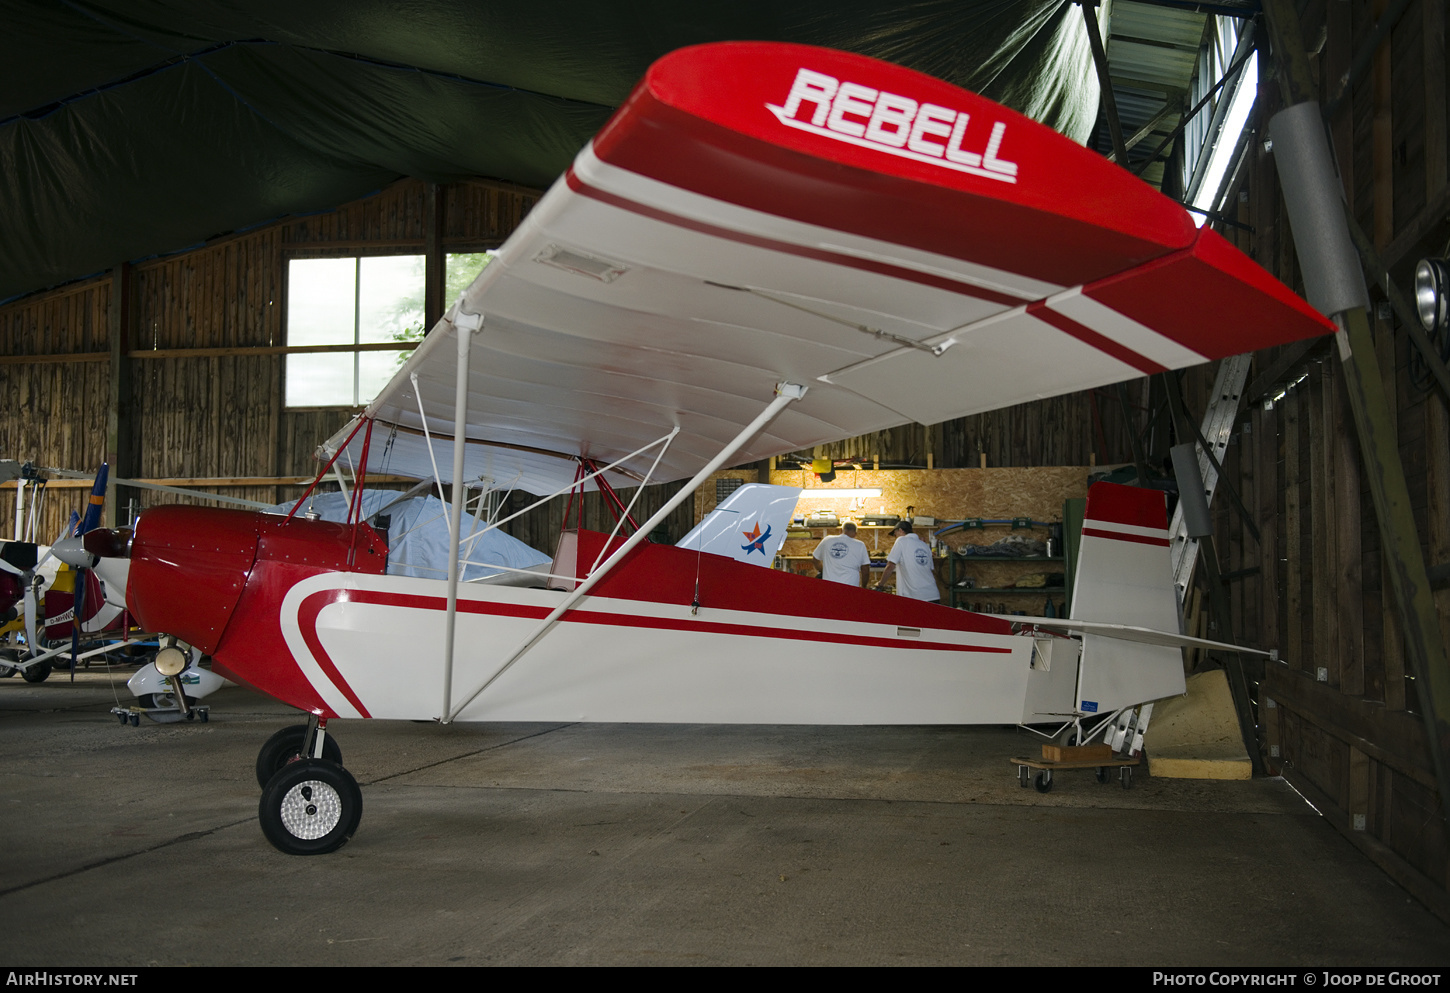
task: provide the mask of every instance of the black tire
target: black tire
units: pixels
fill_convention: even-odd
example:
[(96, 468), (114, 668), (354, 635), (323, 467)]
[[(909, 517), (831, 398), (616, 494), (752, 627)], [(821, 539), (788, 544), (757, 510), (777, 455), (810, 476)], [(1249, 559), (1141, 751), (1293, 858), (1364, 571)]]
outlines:
[(356, 831), (362, 812), (362, 796), (355, 779), (341, 766), (325, 760), (301, 759), (287, 765), (273, 776), (263, 791), (259, 806), (259, 823), (268, 841), (281, 852), (294, 855), (314, 855), (332, 852), (347, 842)]
[(51, 661), (47, 660), (37, 664), (31, 665), (22, 672), (22, 678), (28, 683), (39, 683), (44, 681), (50, 676), (53, 667)]
[(1099, 784), (1106, 784), (1109, 780), (1109, 770), (1105, 767), (1097, 767), (1095, 774), (1096, 779)]
[(1053, 785), (1053, 781), (1045, 772), (1039, 774), (1034, 781), (1035, 789), (1040, 793), (1047, 793), (1051, 791)]
[[(260, 749), (256, 764), (256, 777), (259, 786), (265, 789), (277, 772), (287, 765), (301, 759), (301, 752), (307, 732), (307, 725), (293, 725), (276, 732)], [(343, 761), (340, 749), (332, 735), (324, 737), (323, 759), (341, 766)]]

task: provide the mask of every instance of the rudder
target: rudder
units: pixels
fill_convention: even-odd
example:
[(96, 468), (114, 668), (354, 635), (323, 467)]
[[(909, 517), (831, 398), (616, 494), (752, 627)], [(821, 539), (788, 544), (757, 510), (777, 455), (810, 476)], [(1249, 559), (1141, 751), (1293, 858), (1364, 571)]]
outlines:
[[(1173, 586), (1165, 496), (1161, 491), (1099, 482), (1089, 489), (1075, 576), (1071, 619), (1121, 624), (1170, 632), (1181, 631), (1177, 600)], [(1079, 694), (1079, 708), (1088, 713), (1103, 713), (1185, 692), (1181, 649), (1132, 642), (1102, 634), (1085, 634)]]

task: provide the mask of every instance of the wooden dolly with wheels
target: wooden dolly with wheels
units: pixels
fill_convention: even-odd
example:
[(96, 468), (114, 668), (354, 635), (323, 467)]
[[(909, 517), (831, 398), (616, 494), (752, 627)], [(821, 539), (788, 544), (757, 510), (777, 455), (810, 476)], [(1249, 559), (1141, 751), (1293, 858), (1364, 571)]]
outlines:
[[(1098, 783), (1108, 783), (1110, 768), (1117, 767), (1119, 781), (1124, 789), (1132, 788), (1133, 768), (1141, 764), (1141, 756), (1116, 756), (1108, 744), (1080, 746), (1042, 745), (1043, 755), (1040, 759), (1014, 757), (1009, 761), (1018, 767), (1019, 785), (1025, 789), (1033, 781), (1039, 793), (1046, 793), (1052, 789), (1053, 775), (1057, 770), (1094, 768)], [(1038, 775), (1033, 779), (1030, 770), (1038, 770)]]

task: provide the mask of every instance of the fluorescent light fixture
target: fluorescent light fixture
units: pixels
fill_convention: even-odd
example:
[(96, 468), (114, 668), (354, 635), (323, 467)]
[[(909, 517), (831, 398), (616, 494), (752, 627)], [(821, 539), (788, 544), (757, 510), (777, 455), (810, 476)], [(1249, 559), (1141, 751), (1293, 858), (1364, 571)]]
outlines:
[(824, 497), (841, 498), (872, 498), (881, 496), (882, 492), (881, 488), (845, 488), (823, 487), (805, 487), (802, 494), (802, 498), (820, 498)]
[[(1258, 53), (1254, 52), (1239, 73), (1229, 110), (1217, 140), (1214, 144), (1207, 169), (1192, 202), (1193, 206), (1205, 210), (1213, 210), (1220, 195), (1220, 188), (1232, 161), (1257, 94), (1257, 69)], [(1194, 224), (1200, 228), (1207, 219), (1204, 214), (1192, 213)]]

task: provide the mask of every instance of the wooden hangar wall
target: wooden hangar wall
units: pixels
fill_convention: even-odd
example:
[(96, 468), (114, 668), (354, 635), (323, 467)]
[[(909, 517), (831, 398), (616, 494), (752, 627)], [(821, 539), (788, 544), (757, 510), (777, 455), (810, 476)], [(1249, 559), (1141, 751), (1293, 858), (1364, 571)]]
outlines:
[[(1282, 773), (1355, 843), (1443, 917), (1450, 920), (1448, 835), (1414, 685), (1407, 667), (1371, 496), (1342, 369), (1331, 338), (1304, 349), (1291, 346), (1257, 355), (1224, 468), (1248, 512), (1241, 515), (1221, 490), (1215, 500), (1215, 536), (1232, 615), (1208, 634), (1281, 649), (1287, 664), (1269, 664), (1258, 689), (1259, 729), (1268, 771)], [(1386, 3), (1369, 0), (1311, 0), (1297, 5), (1322, 108), (1334, 106), (1343, 79), (1362, 61), (1328, 123), (1350, 210), (1402, 292), (1410, 293), (1417, 259), (1442, 254), (1450, 235), (1450, 188), (1447, 184), (1446, 8), (1441, 0)], [(1418, 536), (1431, 575), (1440, 626), (1450, 644), (1450, 423), (1446, 397), (1390, 309), (1384, 287), (1369, 277), (1375, 347), (1392, 408)], [(1235, 199), (1240, 247), (1287, 284), (1303, 290), (1273, 160), (1263, 143), (1269, 118), (1285, 105), (1264, 40), (1257, 126)], [(1381, 44), (1367, 43), (1385, 12), (1399, 17)]]
[[(139, 262), (0, 307), (0, 394), (9, 400), (0, 422), (0, 454), (40, 465), (90, 471), (110, 456), (113, 474), (265, 502), (296, 498), (315, 472), (313, 449), (345, 421), (352, 408), (285, 409), (282, 397), (284, 360), (288, 352), (284, 323), (287, 261), (294, 258), (423, 253), (431, 230), (440, 232), (443, 251), (478, 251), (497, 246), (521, 221), (538, 193), (485, 182), (444, 186), (439, 223), (429, 223), (427, 185), (407, 179), (337, 210), (277, 222), (170, 256)], [(52, 481), (39, 534), (52, 538), (80, 498), (73, 486)], [(125, 489), (121, 498), (138, 509), (184, 498), (138, 489)], [(0, 525), (8, 537), (14, 510), (14, 484), (0, 489)]]

